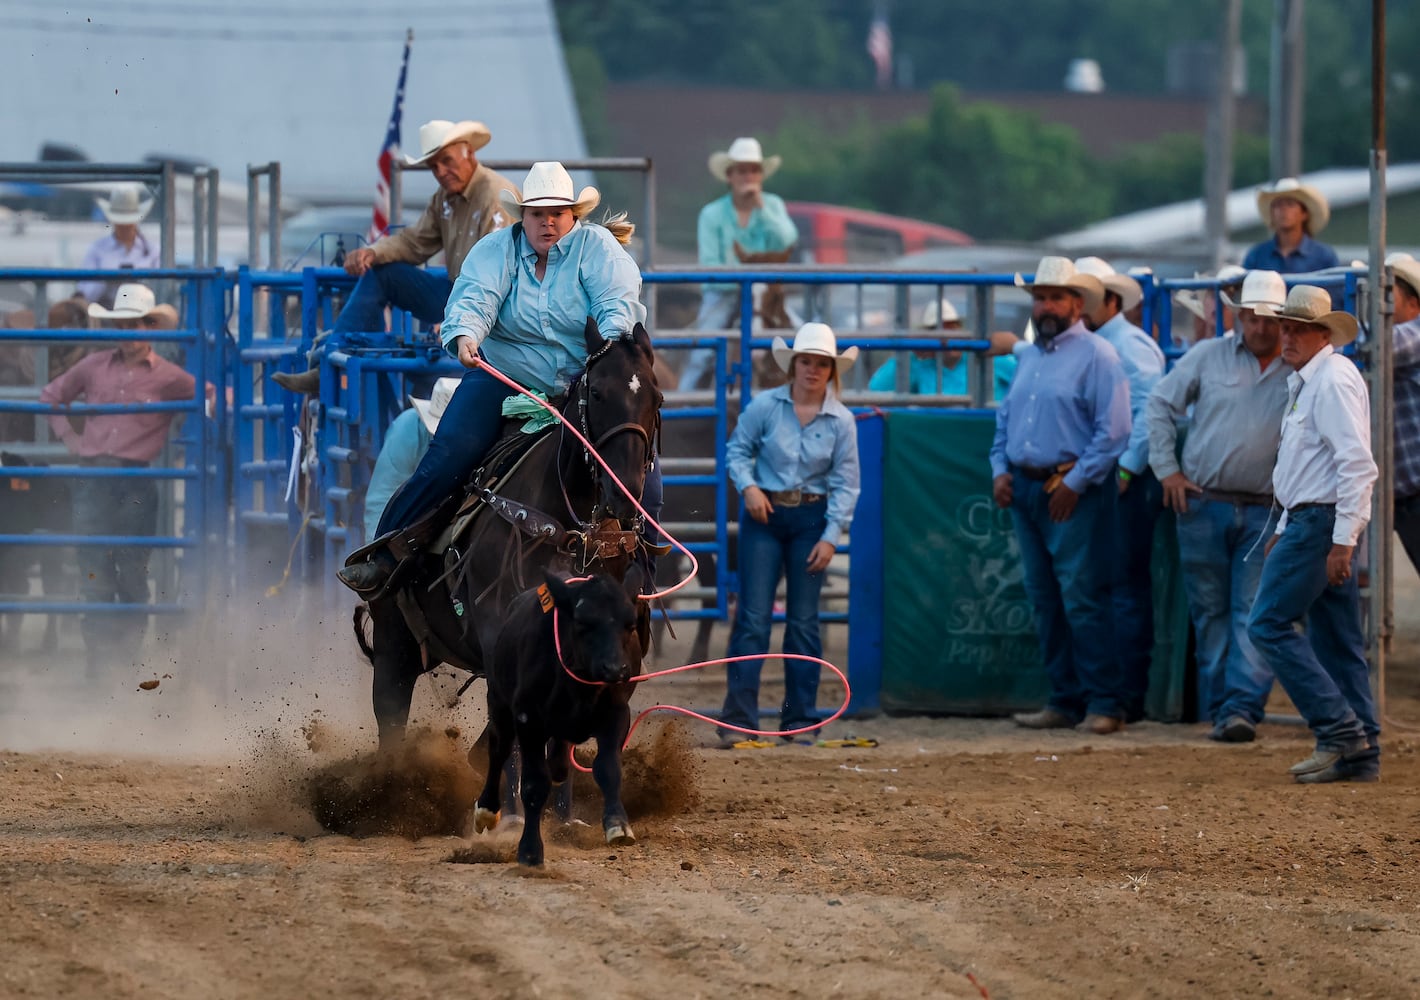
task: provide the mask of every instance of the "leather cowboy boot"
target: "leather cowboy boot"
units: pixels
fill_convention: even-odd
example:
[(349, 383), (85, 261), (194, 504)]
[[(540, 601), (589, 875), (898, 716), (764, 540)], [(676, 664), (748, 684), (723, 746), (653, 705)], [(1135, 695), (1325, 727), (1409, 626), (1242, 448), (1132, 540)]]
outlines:
[(354, 563), (338, 570), (337, 575), (339, 580), (358, 594), (364, 596), (376, 592), (386, 583), (398, 564), (386, 548), (371, 554), (367, 561)]
[(272, 374), (272, 380), (285, 389), (296, 393), (310, 395), (317, 395), (320, 390), (320, 367), (313, 367), (303, 372), (297, 373), (277, 372)]

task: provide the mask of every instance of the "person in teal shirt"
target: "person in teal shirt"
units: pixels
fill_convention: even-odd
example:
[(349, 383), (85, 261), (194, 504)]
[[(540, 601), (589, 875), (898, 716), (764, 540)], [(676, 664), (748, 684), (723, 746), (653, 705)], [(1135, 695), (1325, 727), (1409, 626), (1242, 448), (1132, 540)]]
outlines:
[(364, 520), (365, 542), (376, 538), (376, 529), (390, 499), (402, 484), (414, 473), (427, 450), (441, 418), (460, 382), (458, 378), (446, 377), (436, 380), (429, 400), (409, 396), (411, 406), (396, 417), (387, 430), (365, 493)]
[[(908, 391), (915, 395), (968, 395), (968, 368), (963, 362), (963, 351), (930, 349), (911, 352)], [(1018, 338), (1008, 332), (995, 332), (990, 337), (992, 347), (985, 353), (993, 359), (993, 398), (999, 402), (1008, 393), (1017, 363), (1012, 351)], [(920, 327), (924, 329), (949, 331), (949, 336), (960, 336), (962, 328), (960, 316), (950, 301), (944, 297), (938, 302), (928, 303), (921, 316)], [(869, 380), (868, 390), (878, 392), (897, 392), (897, 357), (895, 355), (877, 369)]]
[[(711, 154), (708, 163), (711, 174), (728, 185), (729, 192), (706, 205), (700, 212), (697, 229), (698, 261), (705, 267), (732, 267), (740, 264), (735, 247), (747, 253), (788, 251), (800, 237), (781, 197), (763, 191), (764, 182), (781, 166), (781, 156), (764, 157), (760, 143), (752, 137), (737, 138), (726, 151)], [(739, 286), (708, 283), (702, 287), (702, 302), (694, 327), (699, 330), (721, 330), (736, 326), (740, 302)], [(679, 380), (679, 388), (692, 389), (707, 376), (715, 355), (712, 348), (693, 349)]]

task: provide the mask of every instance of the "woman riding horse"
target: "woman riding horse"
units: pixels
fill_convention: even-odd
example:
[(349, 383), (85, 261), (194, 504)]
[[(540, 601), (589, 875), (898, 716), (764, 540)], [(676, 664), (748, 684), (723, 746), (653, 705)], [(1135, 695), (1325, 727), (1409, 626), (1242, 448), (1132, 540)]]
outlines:
[[(538, 162), (529, 171), (520, 196), (504, 191), (500, 196), (520, 223), (487, 236), (470, 251), (451, 293), (442, 328), (442, 344), (469, 370), (463, 377), (427, 453), (413, 475), (392, 498), (377, 529), (382, 537), (411, 525), (461, 487), (498, 437), (503, 401), (514, 392), (481, 367), (485, 361), (525, 387), (551, 395), (563, 390), (588, 361), (584, 332), (589, 316), (605, 338), (628, 338), (647, 313), (639, 299), (641, 279), (637, 265), (624, 248), (635, 228), (620, 215), (594, 226), (580, 220), (601, 201), (596, 188), (586, 186), (574, 197), (574, 182), (560, 162)], [(378, 590), (394, 570), (394, 558), (383, 548), (368, 561), (343, 568), (340, 579), (363, 596)], [(646, 477), (644, 504), (654, 517), (660, 512), (662, 492), (660, 469), (654, 465)]]

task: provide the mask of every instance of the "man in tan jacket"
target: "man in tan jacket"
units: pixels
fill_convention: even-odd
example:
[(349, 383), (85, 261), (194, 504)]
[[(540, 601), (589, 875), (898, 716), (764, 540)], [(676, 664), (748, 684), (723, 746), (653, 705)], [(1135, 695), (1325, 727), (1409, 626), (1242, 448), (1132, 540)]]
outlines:
[[(360, 278), (330, 332), (318, 339), (309, 356), (310, 368), (302, 373), (274, 373), (273, 378), (280, 386), (296, 392), (317, 394), (320, 384), (320, 355), (331, 350), (363, 345), (365, 333), (385, 331), (385, 309), (391, 305), (404, 309), (425, 323), (440, 323), (452, 285), (470, 249), (483, 236), (512, 222), (501, 206), (497, 194), (505, 189), (516, 193), (516, 188), (500, 174), (479, 164), (475, 153), (490, 141), (490, 131), (481, 122), (432, 120), (420, 127), (421, 156), (405, 159), (408, 166), (428, 165), (440, 187), (416, 223), (380, 238), (373, 245), (350, 251), (345, 260), (345, 271)], [(419, 267), (443, 250), (449, 278), (437, 277)]]

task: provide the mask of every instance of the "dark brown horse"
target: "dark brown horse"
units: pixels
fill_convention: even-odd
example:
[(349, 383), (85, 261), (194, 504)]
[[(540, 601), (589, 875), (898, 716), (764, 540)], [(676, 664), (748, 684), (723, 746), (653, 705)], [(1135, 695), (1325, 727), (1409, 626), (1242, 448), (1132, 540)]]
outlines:
[[(515, 505), (511, 520), (500, 516), (487, 503), (448, 550), (438, 555), (414, 555), (412, 567), (400, 570), (399, 585), (367, 604), (373, 635), (365, 641), (362, 609), (356, 612), (356, 639), (374, 666), (373, 703), (382, 748), (402, 736), (418, 676), (444, 662), (483, 677), (509, 600), (550, 567), (581, 571), (612, 551), (589, 551), (588, 540), (608, 518), (636, 530), (641, 516), (570, 433), (559, 427), (539, 438), (517, 468), (493, 485), (497, 496)], [(561, 412), (596, 448), (619, 479), (639, 500), (657, 434), (662, 396), (655, 381), (653, 348), (645, 328), (638, 323), (631, 338), (604, 340), (590, 317), (585, 332), (588, 360), (586, 371), (575, 381)], [(523, 530), (543, 514), (556, 523), (550, 535)], [(617, 563), (624, 573), (629, 554), (622, 548)], [(532, 512), (520, 520), (515, 509)]]

